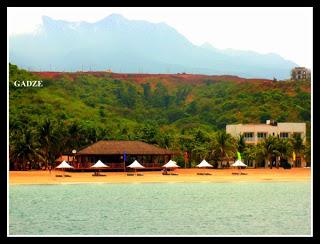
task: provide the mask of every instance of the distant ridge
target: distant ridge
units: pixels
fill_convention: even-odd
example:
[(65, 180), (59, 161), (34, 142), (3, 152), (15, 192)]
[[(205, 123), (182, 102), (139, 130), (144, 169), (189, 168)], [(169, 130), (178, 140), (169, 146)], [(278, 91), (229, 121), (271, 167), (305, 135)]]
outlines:
[(68, 71), (79, 71), (102, 70), (110, 69), (115, 72), (124, 73), (194, 73), (212, 75), (234, 75), (248, 78), (287, 79), (290, 75), (291, 68), (298, 65), (275, 54), (261, 54), (250, 51), (242, 51), (230, 49), (223, 50), (217, 49), (208, 43), (198, 46), (194, 45), (185, 37), (165, 23), (152, 23), (142, 20), (130, 20), (118, 14), (112, 14), (94, 23), (82, 22), (72, 22), (61, 20), (55, 20), (47, 16), (42, 17), (43, 24), (36, 33), (18, 35), (10, 37), (9, 61), (29, 70)]

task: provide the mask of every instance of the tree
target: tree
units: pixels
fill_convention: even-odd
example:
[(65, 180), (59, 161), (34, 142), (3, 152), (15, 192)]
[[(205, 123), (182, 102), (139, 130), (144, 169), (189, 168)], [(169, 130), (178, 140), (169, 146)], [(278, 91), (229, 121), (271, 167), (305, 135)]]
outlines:
[(191, 91), (191, 87), (187, 86), (183, 86), (185, 87), (180, 88), (177, 92), (175, 96), (175, 102), (177, 105), (181, 105), (185, 100)]
[[(300, 134), (292, 134), (294, 135), (290, 138), (290, 142), (292, 146), (292, 150), (295, 152), (296, 156), (296, 157), (302, 157), (304, 153), (305, 147), (302, 137), (301, 138)], [(297, 166), (297, 158), (294, 163), (295, 167)]]
[(155, 144), (157, 143), (156, 136), (157, 138), (158, 131), (158, 127), (157, 127), (153, 124), (147, 123), (149, 124), (144, 124), (143, 126), (139, 126), (136, 130), (136, 139), (141, 140), (148, 143)]
[(192, 101), (188, 106), (186, 110), (186, 112), (192, 115), (195, 115), (198, 111), (198, 106), (196, 102), (194, 101)]
[(78, 149), (80, 145), (83, 133), (82, 128), (77, 122), (72, 122), (67, 128), (67, 136), (66, 140), (65, 149), (67, 152), (71, 152), (74, 149)]
[(269, 167), (268, 166), (268, 162), (270, 164), (270, 168), (272, 168), (272, 158), (273, 158), (279, 155), (279, 153), (277, 150), (277, 137), (269, 135), (262, 143), (263, 147), (264, 150), (262, 151), (261, 149), (261, 153), (265, 156), (266, 161), (265, 162), (265, 168)]
[(303, 152), (305, 157), (305, 159), (307, 163), (307, 165), (311, 166), (311, 145), (309, 141), (306, 143), (306, 145)]
[(192, 151), (193, 155), (195, 156), (195, 160), (196, 162), (200, 162), (203, 159), (208, 157), (209, 155), (208, 145), (205, 143), (203, 144), (197, 144), (193, 146)]
[(245, 139), (243, 134), (240, 134), (237, 141), (237, 150), (241, 153), (243, 153), (246, 147)]
[(171, 102), (171, 97), (169, 96), (167, 88), (160, 82), (158, 82), (154, 91), (153, 94), (152, 104), (154, 107), (167, 108)]
[(180, 147), (182, 152), (187, 152), (188, 156), (188, 163), (189, 163), (188, 167), (191, 167), (191, 160), (193, 155), (192, 151), (194, 147), (194, 136), (189, 134), (184, 134), (186, 135), (180, 135), (178, 139), (179, 141)]
[(169, 127), (165, 127), (165, 128), (160, 129), (156, 136), (156, 141), (159, 146), (162, 147), (169, 149), (170, 148), (176, 150), (180, 150), (180, 147), (177, 136), (177, 131)]
[(147, 101), (149, 101), (151, 98), (151, 88), (149, 83), (144, 83), (146, 84), (142, 84), (143, 90), (144, 99)]
[(210, 137), (207, 134), (207, 133), (199, 129), (194, 133), (194, 141), (192, 145), (192, 152), (195, 157), (194, 159), (198, 162), (203, 159), (209, 156), (210, 151), (209, 148)]
[(26, 168), (26, 163), (28, 162), (30, 163), (35, 160), (38, 156), (38, 149), (35, 141), (30, 130), (26, 130), (20, 134), (20, 140), (16, 141), (13, 148), (12, 147), (11, 155), (11, 159), (19, 163), (21, 167), (25, 170)]
[(41, 150), (41, 154), (43, 159), (45, 163), (45, 169), (47, 169), (50, 162), (54, 162), (59, 153), (60, 146), (58, 141), (54, 135), (53, 130), (53, 123), (48, 119), (47, 119), (39, 126), (38, 136)]
[[(255, 162), (257, 160), (257, 156), (258, 152), (255, 145), (249, 145), (245, 147), (242, 152), (242, 157), (245, 161), (250, 162), (254, 162), (254, 165), (252, 166), (256, 167)], [(240, 153), (239, 149), (238, 150)]]
[(88, 145), (92, 144), (98, 141), (99, 138), (98, 137), (97, 129), (94, 127), (88, 126), (83, 129), (83, 141), (85, 141), (85, 144)]
[[(292, 148), (289, 139), (285, 138), (278, 138), (276, 141), (276, 152), (277, 150), (279, 157), (280, 155), (280, 160), (283, 161), (287, 162), (291, 155), (292, 151)], [(277, 169), (279, 167), (279, 163), (277, 160), (276, 165)]]
[(212, 152), (217, 154), (219, 158), (220, 162), (220, 167), (222, 167), (222, 163), (225, 158), (228, 158), (228, 161), (230, 157), (235, 154), (236, 149), (234, 140), (230, 134), (228, 134), (224, 131), (220, 131), (216, 134), (215, 139), (213, 144), (213, 148)]
[(269, 156), (265, 146), (264, 141), (262, 141), (260, 142), (252, 148), (253, 150), (253, 154), (255, 158), (255, 165), (257, 165), (259, 163), (264, 163), (264, 167), (267, 167), (269, 162), (268, 157)]

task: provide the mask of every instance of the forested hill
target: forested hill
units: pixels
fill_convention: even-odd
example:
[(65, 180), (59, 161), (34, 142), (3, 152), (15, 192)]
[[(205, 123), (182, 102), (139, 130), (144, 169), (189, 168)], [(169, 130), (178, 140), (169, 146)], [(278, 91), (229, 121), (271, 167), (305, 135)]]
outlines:
[[(265, 119), (274, 119), (280, 122), (310, 122), (311, 105), (310, 81), (283, 81), (244, 79), (233, 76), (214, 76), (179, 74), (172, 75), (156, 74), (152, 75), (144, 74), (117, 74), (104, 72), (52, 73), (31, 73), (10, 64), (10, 95), (9, 99), (10, 113), (10, 130), (20, 127), (36, 128), (43, 121), (47, 119), (60, 122), (66, 125), (75, 123), (82, 127), (100, 131), (100, 137), (108, 139), (134, 139), (137, 135), (137, 128), (153, 128), (164, 134), (183, 134), (192, 129), (200, 129), (209, 133), (225, 129), (226, 124), (243, 123), (265, 123)], [(16, 80), (42, 80), (44, 86), (40, 88), (36, 87), (15, 87), (12, 83)], [(155, 133), (153, 129), (149, 133)]]

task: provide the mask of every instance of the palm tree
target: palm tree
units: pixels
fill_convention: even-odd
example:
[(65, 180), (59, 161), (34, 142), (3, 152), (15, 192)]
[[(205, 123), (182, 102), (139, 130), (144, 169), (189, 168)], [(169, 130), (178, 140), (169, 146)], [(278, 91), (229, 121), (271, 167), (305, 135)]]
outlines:
[(253, 147), (253, 154), (255, 158), (255, 162), (257, 163), (259, 162), (263, 162), (263, 160), (266, 168), (268, 164), (268, 158), (269, 156), (265, 146), (264, 141), (259, 141), (258, 144)]
[(272, 158), (278, 156), (279, 154), (279, 152), (277, 150), (277, 140), (278, 138), (274, 136), (269, 135), (262, 143), (264, 150), (260, 152), (264, 155), (266, 159), (265, 164), (265, 168), (269, 167), (268, 166), (268, 162), (270, 164), (270, 168), (272, 168)]
[(195, 160), (198, 161), (199, 161), (207, 157), (209, 153), (208, 146), (205, 144), (196, 144), (192, 150), (192, 154), (193, 152), (195, 156)]
[(26, 131), (21, 133), (21, 139), (17, 141), (15, 141), (14, 146), (13, 146), (11, 151), (11, 155), (10, 155), (12, 159), (13, 160), (22, 164), (22, 168), (26, 170), (26, 162), (30, 162), (35, 160), (37, 157), (37, 148), (34, 139), (30, 130), (26, 130)]
[(306, 143), (306, 144), (305, 148), (303, 152), (305, 157), (306, 162), (311, 164), (311, 145), (309, 141)]
[(234, 138), (229, 134), (228, 134), (224, 131), (220, 131), (216, 134), (215, 139), (215, 140), (213, 144), (213, 151), (212, 149), (213, 154), (217, 154), (219, 156), (220, 162), (220, 167), (222, 167), (222, 163), (225, 157), (229, 158), (231, 155), (235, 154), (236, 149), (235, 147)]
[(241, 153), (243, 153), (246, 148), (246, 146), (245, 139), (243, 134), (240, 134), (237, 141), (237, 150)]
[(192, 152), (195, 157), (194, 159), (195, 161), (199, 161), (205, 158), (209, 155), (209, 147), (210, 137), (206, 132), (199, 129), (193, 133), (193, 135), (194, 139), (192, 145)]
[[(287, 161), (289, 159), (292, 152), (292, 148), (290, 142), (287, 138), (282, 138), (277, 140), (276, 149), (278, 153), (279, 157), (280, 155), (280, 160), (284, 160)], [(277, 168), (279, 167), (279, 163), (277, 162), (276, 166)]]
[[(305, 144), (304, 146), (303, 140), (299, 134), (292, 134), (294, 135), (290, 138), (290, 142), (292, 146), (293, 151), (296, 155), (296, 157), (300, 157), (302, 156), (305, 149)], [(296, 168), (297, 164), (297, 160), (295, 160), (294, 165)]]
[[(253, 162), (253, 167), (255, 167), (255, 162), (257, 158), (258, 150), (257, 150), (255, 145), (249, 145), (245, 147), (242, 153), (243, 157), (242, 155), (243, 159), (244, 159), (249, 162)], [(239, 149), (238, 150), (239, 152)]]
[(75, 122), (68, 126), (67, 131), (67, 135), (65, 148), (67, 152), (71, 152), (72, 150), (76, 148), (78, 149), (81, 142), (82, 129), (80, 125), (77, 123)]
[(43, 159), (45, 163), (45, 169), (47, 169), (50, 162), (50, 161), (54, 161), (57, 155), (55, 154), (57, 154), (55, 149), (58, 149), (60, 145), (59, 144), (53, 132), (53, 125), (50, 120), (49, 121), (48, 119), (44, 121), (44, 123), (40, 125), (39, 130), (39, 142), (41, 146), (41, 154)]

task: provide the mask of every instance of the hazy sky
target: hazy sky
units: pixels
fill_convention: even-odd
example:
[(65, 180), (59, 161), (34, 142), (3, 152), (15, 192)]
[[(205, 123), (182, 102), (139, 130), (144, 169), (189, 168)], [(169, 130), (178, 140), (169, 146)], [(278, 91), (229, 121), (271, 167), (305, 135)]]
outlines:
[(103, 8), (89, 7), (84, 8), (76, 7), (69, 8), (65, 7), (53, 8), (38, 7), (32, 8), (31, 7), (23, 8), (8, 8), (8, 35), (35, 31), (34, 30), (42, 24), (41, 16), (46, 15), (55, 19), (61, 19), (71, 21), (80, 21), (95, 22), (113, 13), (118, 13), (129, 19), (140, 20), (145, 20), (155, 23), (164, 22), (173, 27), (196, 45), (200, 45), (207, 42), (220, 49), (230, 48), (242, 50), (250, 50), (262, 53), (276, 53), (287, 59), (293, 61), (299, 65), (312, 68), (313, 40), (313, 22), (312, 18), (313, 11), (311, 7), (261, 8), (239, 8), (197, 7), (189, 8), (185, 7), (171, 8), (150, 8), (144, 7), (140, 8), (108, 7)]

